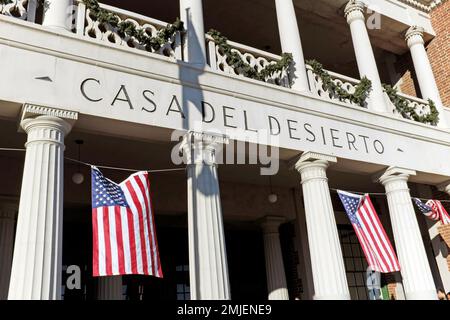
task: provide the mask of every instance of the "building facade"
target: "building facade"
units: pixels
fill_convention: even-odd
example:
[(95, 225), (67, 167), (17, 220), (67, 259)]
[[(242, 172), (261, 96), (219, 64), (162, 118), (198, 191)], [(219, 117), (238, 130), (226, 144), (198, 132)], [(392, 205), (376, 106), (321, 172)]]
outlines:
[[(182, 299), (342, 299), (435, 299), (438, 287), (450, 292), (450, 255), (440, 233), (440, 222), (431, 221), (414, 209), (411, 197), (450, 200), (450, 159), (449, 2), (428, 0), (248, 0), (204, 1), (200, 0), (128, 1), (106, 0), (96, 8), (96, 1), (62, 0), (0, 0), (0, 164), (0, 299)], [(103, 168), (105, 176), (117, 182), (124, 180), (132, 169), (149, 169), (164, 279), (139, 276), (92, 277), (92, 237), (89, 163)], [(367, 264), (354, 232), (336, 193), (336, 189), (370, 193), (376, 210), (400, 261), (401, 272), (382, 274), (374, 290), (370, 285)], [(166, 25), (180, 17), (184, 27), (168, 31)], [(208, 30), (217, 29), (230, 40), (226, 41), (213, 33)], [(367, 92), (363, 85), (367, 79), (371, 87)], [(129, 29), (141, 31), (130, 36)]]

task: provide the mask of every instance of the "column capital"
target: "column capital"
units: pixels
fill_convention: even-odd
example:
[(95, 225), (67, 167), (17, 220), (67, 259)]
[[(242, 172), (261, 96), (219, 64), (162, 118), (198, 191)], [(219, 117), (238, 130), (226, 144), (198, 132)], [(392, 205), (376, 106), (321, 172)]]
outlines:
[(373, 176), (373, 181), (378, 182), (379, 182), (384, 185), (385, 185), (390, 182), (395, 181), (405, 181), (407, 182), (410, 176), (412, 176), (416, 175), (416, 171), (408, 169), (397, 167), (389, 167), (389, 168)]
[(262, 229), (265, 234), (274, 233), (279, 233), (279, 228), (282, 223), (286, 222), (286, 218), (281, 216), (267, 216), (259, 220), (260, 225)]
[(424, 35), (424, 28), (422, 27), (416, 26), (412, 26), (406, 31), (405, 36), (405, 41), (406, 41), (409, 48), (416, 44), (424, 44), (423, 33)]
[(348, 25), (349, 24), (356, 20), (363, 20), (364, 22), (365, 18), (364, 13), (365, 5), (363, 2), (356, 0), (350, 0), (347, 4), (344, 10), (344, 15), (347, 20)]
[(442, 192), (445, 192), (450, 195), (450, 180), (448, 181), (447, 181), (438, 185), (437, 186), (438, 190)]
[(223, 145), (229, 144), (229, 138), (225, 135), (213, 133), (204, 132), (188, 131), (183, 138), (183, 140), (180, 146), (180, 151), (186, 156), (187, 164), (200, 164), (215, 165), (217, 164), (216, 153), (219, 148)]
[(293, 161), (292, 160), (292, 165), (295, 169), (301, 173), (302, 170), (308, 167), (313, 167), (318, 166), (327, 168), (330, 163), (337, 163), (337, 158), (333, 156), (323, 154), (314, 152), (308, 152), (303, 153), (302, 155)]
[(66, 110), (45, 106), (27, 103), (25, 103), (22, 108), (21, 116), (20, 121), (21, 128), (26, 132), (37, 124), (35, 120), (39, 119), (43, 123), (47, 122), (49, 126), (55, 125), (59, 125), (64, 132), (64, 134), (68, 134), (74, 124), (78, 118), (78, 112)]

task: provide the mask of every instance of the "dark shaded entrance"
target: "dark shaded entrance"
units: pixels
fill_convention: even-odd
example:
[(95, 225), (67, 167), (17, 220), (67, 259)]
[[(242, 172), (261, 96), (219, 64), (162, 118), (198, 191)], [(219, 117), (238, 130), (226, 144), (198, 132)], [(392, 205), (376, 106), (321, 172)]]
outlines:
[[(126, 300), (190, 300), (189, 273), (188, 239), (186, 215), (156, 215), (157, 234), (164, 279), (145, 276), (123, 276), (123, 295)], [(96, 300), (97, 294), (97, 278), (92, 277), (92, 242), (91, 209), (87, 207), (70, 210), (66, 208), (63, 235), (63, 300)], [(232, 300), (266, 300), (267, 294), (264, 253), (262, 233), (254, 227), (243, 227), (238, 224), (231, 226), (225, 226), (225, 231)], [(67, 278), (71, 275), (66, 272), (67, 267), (72, 265), (79, 266), (81, 273), (81, 289), (70, 289), (66, 287)]]

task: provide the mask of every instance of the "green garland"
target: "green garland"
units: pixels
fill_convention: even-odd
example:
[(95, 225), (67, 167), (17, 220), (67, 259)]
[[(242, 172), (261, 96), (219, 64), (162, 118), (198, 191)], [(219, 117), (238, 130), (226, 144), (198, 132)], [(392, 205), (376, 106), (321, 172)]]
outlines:
[(292, 54), (288, 53), (283, 53), (280, 60), (275, 63), (270, 64), (265, 67), (259, 71), (248, 63), (244, 61), (241, 57), (228, 43), (228, 39), (224, 36), (217, 30), (211, 29), (208, 33), (213, 39), (218, 46), (220, 51), (226, 56), (226, 61), (229, 66), (239, 71), (243, 76), (261, 81), (265, 81), (269, 78), (275, 73), (280, 72), (287, 69), (292, 65), (293, 61)]
[[(184, 31), (183, 22), (177, 18), (175, 22), (160, 30), (155, 37), (149, 36), (143, 28), (138, 29), (131, 21), (120, 21), (119, 16), (100, 7), (98, 0), (82, 0), (83, 2), (90, 11), (90, 16), (101, 24), (108, 24), (115, 28), (122, 37), (129, 36), (134, 38), (149, 51), (152, 50), (157, 51), (172, 38), (177, 31)], [(281, 59), (274, 64), (269, 64), (260, 71), (243, 60), (239, 54), (228, 43), (228, 39), (217, 30), (211, 29), (208, 33), (219, 47), (219, 49), (226, 57), (228, 65), (240, 71), (243, 76), (261, 81), (265, 81), (275, 73), (287, 70), (293, 63), (293, 58), (291, 53), (282, 53)], [(314, 60), (309, 60), (305, 62), (312, 67), (313, 72), (321, 78), (324, 90), (328, 91), (341, 101), (349, 101), (352, 103), (363, 106), (368, 97), (372, 87), (371, 81), (367, 77), (363, 77), (359, 83), (355, 86), (355, 93), (350, 93), (344, 89), (341, 84), (336, 84), (328, 72), (324, 70), (322, 64)], [(428, 98), (428, 102), (430, 109), (430, 113), (426, 115), (418, 115), (414, 107), (410, 107), (408, 100), (398, 95), (397, 89), (389, 85), (383, 84), (384, 91), (386, 92), (398, 112), (405, 118), (426, 124), (437, 125), (439, 118), (439, 114), (433, 101)], [(14, 0), (0, 0), (0, 5), (10, 4)]]
[[(320, 63), (314, 60), (305, 61), (312, 67), (314, 73), (318, 75), (322, 80), (324, 89), (330, 92), (341, 101), (349, 100), (349, 101), (362, 106), (366, 100), (371, 90), (371, 81), (365, 77), (362, 78), (360, 82), (355, 88), (355, 92), (352, 94), (349, 93), (339, 84), (334, 83), (332, 78), (327, 71), (325, 71)], [(439, 120), (439, 113), (436, 108), (435, 103), (430, 99), (427, 100), (430, 108), (430, 113), (426, 115), (418, 115), (414, 107), (411, 107), (409, 100), (399, 95), (397, 89), (389, 85), (383, 84), (383, 88), (398, 112), (405, 118), (418, 122), (435, 126)]]
[[(5, 5), (15, 2), (14, 0), (0, 0), (0, 5)], [(37, 3), (39, 5), (40, 5), (45, 1), (43, 0), (38, 0)]]
[(435, 126), (438, 124), (439, 120), (439, 112), (438, 112), (434, 102), (430, 99), (428, 99), (428, 103), (430, 108), (430, 112), (426, 115), (418, 115), (414, 107), (409, 106), (410, 102), (405, 98), (398, 95), (397, 89), (389, 85), (383, 84), (384, 91), (385, 91), (394, 105), (396, 109), (404, 118), (416, 121), (421, 123), (428, 124)]
[(184, 31), (183, 24), (178, 17), (173, 24), (168, 25), (164, 28), (160, 29), (155, 37), (149, 36), (144, 29), (140, 28), (139, 29), (130, 21), (120, 21), (119, 16), (114, 13), (101, 8), (97, 0), (82, 0), (83, 2), (90, 11), (90, 17), (102, 24), (108, 24), (117, 29), (118, 34), (123, 37), (127, 36), (135, 38), (139, 44), (145, 47), (149, 51), (153, 50), (157, 51), (172, 38), (177, 31)]
[(344, 89), (341, 84), (336, 84), (328, 72), (324, 70), (322, 64), (315, 60), (307, 60), (306, 63), (311, 66), (313, 72), (321, 78), (323, 85), (324, 90), (331, 92), (332, 95), (336, 97), (341, 101), (345, 101), (347, 100), (357, 105), (364, 106), (365, 102), (368, 97), (370, 92), (372, 89), (372, 83), (367, 77), (363, 77), (359, 83), (355, 87), (355, 93), (350, 93)]

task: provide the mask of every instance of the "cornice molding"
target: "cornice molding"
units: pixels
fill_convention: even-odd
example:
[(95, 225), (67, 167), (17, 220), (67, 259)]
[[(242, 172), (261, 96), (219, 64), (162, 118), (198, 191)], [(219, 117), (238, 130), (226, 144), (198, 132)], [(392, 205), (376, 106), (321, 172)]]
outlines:
[(401, 2), (410, 5), (410, 6), (425, 12), (429, 13), (437, 7), (446, 2), (448, 0), (436, 0), (432, 1), (429, 5), (423, 3), (418, 0), (398, 0)]
[(32, 117), (37, 115), (41, 115), (52, 116), (68, 120), (76, 121), (78, 118), (78, 112), (60, 109), (55, 108), (51, 107), (28, 103), (24, 103), (22, 111), (22, 119)]

